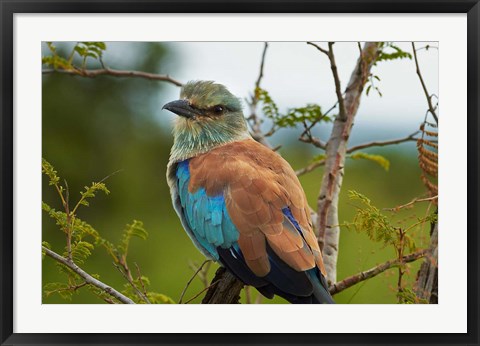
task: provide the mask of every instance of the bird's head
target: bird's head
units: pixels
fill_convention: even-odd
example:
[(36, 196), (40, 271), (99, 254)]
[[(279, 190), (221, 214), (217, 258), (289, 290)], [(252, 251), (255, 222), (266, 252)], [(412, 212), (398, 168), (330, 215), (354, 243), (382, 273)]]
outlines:
[(192, 81), (184, 85), (180, 94), (180, 99), (166, 104), (162, 108), (177, 114), (174, 130), (174, 145), (172, 149), (172, 155), (179, 159), (184, 159), (195, 156), (221, 145), (250, 137), (244, 117), (240, 100), (228, 91), (225, 86), (209, 81)]

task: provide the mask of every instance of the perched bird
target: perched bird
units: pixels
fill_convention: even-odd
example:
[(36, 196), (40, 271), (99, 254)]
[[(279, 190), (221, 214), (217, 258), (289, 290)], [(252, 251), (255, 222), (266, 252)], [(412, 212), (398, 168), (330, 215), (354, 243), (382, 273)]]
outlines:
[(276, 294), (293, 303), (313, 304), (334, 302), (328, 291), (322, 257), (313, 229), (305, 194), (292, 168), (280, 155), (252, 139), (243, 114), (240, 100), (229, 92), (225, 86), (209, 81), (194, 81), (186, 84), (181, 91), (180, 100), (167, 103), (163, 108), (179, 115), (174, 124), (174, 141), (167, 170), (167, 180), (170, 188), (174, 208), (178, 215), (184, 228), (196, 246), (206, 257), (219, 262), (245, 284), (253, 286), (266, 297), (271, 298)]

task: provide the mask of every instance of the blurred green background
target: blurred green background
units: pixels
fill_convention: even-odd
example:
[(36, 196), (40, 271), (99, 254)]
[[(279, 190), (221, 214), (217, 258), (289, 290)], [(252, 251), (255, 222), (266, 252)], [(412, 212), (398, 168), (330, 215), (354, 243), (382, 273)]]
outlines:
[[(185, 285), (193, 273), (188, 263), (195, 262), (199, 264), (204, 260), (184, 232), (172, 207), (165, 174), (172, 139), (169, 121), (159, 119), (159, 110), (172, 94), (178, 93), (178, 88), (164, 83), (130, 78), (99, 77), (92, 79), (56, 74), (43, 75), (43, 96), (42, 154), (56, 169), (60, 177), (67, 180), (72, 201), (76, 200), (85, 186), (121, 169), (105, 182), (112, 193), (107, 196), (101, 193), (86, 207), (79, 209), (78, 216), (92, 225), (106, 238), (117, 243), (126, 224), (135, 219), (143, 221), (149, 236), (147, 241), (133, 239), (128, 259), (139, 264), (143, 275), (149, 277), (152, 290), (165, 294), (177, 301)], [(387, 208), (402, 204), (426, 193), (420, 179), (415, 143), (406, 143), (394, 147), (374, 148), (367, 151), (382, 155), (390, 160), (391, 166), (388, 172), (373, 162), (361, 160), (348, 160), (340, 202), (340, 222), (352, 221), (356, 208), (347, 198), (348, 190), (355, 190), (369, 197), (376, 207)], [(107, 42), (106, 64), (113, 68), (179, 75), (183, 64), (175, 44), (143, 43), (124, 43), (111, 50)], [(338, 280), (394, 257), (393, 250), (372, 242), (364, 235), (342, 228), (338, 268)], [(396, 303), (396, 270), (391, 270), (349, 289), (334, 297), (338, 303)], [(300, 129), (280, 130), (272, 140), (272, 145), (283, 144), (279, 152), (297, 169), (306, 166), (313, 156), (322, 152), (297, 141)], [(101, 281), (121, 290), (126, 282), (102, 249), (97, 249), (82, 267), (88, 272), (99, 274)], [(65, 238), (52, 219), (43, 214), (43, 240), (50, 242), (53, 250), (62, 253), (65, 245)], [(315, 207), (323, 171), (319, 169), (300, 178), (311, 206)], [(427, 204), (420, 204), (395, 216), (395, 220), (404, 224), (413, 224), (417, 217), (424, 217), (427, 210)], [(65, 281), (52, 259), (43, 259), (43, 283)], [(59, 198), (44, 176), (43, 183), (43, 200), (54, 208), (61, 209)], [(99, 299), (86, 290), (79, 290), (70, 303), (103, 303)], [(428, 244), (428, 225), (414, 230), (417, 244), (420, 248)], [(189, 299), (202, 289), (204, 285), (196, 278), (184, 298)], [(404, 127), (396, 127), (392, 117), (391, 138), (404, 137)], [(419, 263), (413, 263), (406, 280), (413, 283)], [(56, 294), (44, 299), (43, 303), (67, 303)], [(362, 131), (362, 138), (374, 140), (374, 129)], [(59, 51), (69, 52), (70, 43), (58, 43)], [(262, 303), (285, 303), (280, 297), (273, 300), (263, 299)], [(418, 121), (411, 124), (409, 128), (415, 130), (423, 119), (419, 114)], [(217, 266), (211, 266), (209, 273), (212, 277)], [(319, 132), (327, 134), (330, 128), (326, 127)], [(252, 91), (255, 80), (251, 79)]]

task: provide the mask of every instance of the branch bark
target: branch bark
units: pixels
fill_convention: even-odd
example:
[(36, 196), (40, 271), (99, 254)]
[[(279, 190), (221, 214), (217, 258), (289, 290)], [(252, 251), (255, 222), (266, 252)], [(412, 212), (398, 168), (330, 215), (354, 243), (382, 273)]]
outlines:
[(417, 57), (415, 44), (416, 43), (412, 42), (413, 54), (416, 68), (416, 72), (419, 78), (421, 85), (426, 97), (428, 105), (428, 108), (430, 112), (434, 118), (436, 122), (437, 124), (438, 122), (438, 117), (436, 113), (435, 108), (432, 103), (432, 97), (429, 93), (420, 70), (418, 59)]
[(210, 287), (202, 301), (202, 304), (238, 304), (239, 302), (241, 289), (244, 287), (244, 284), (240, 281), (224, 267), (220, 267), (216, 272), (215, 276), (211, 283)]
[(358, 145), (352, 147), (347, 150), (347, 153), (351, 153), (355, 151), (371, 147), (380, 146), (384, 146), (403, 143), (409, 141), (417, 141), (418, 139), (414, 137), (420, 132), (418, 131), (417, 131), (403, 138), (402, 138), (384, 141), (375, 141)]
[(431, 243), (429, 251), (428, 251), (417, 275), (417, 279), (413, 289), (418, 298), (427, 300), (431, 304), (438, 304), (438, 222), (431, 225)]
[(337, 97), (339, 97), (339, 114), (335, 120), (330, 137), (327, 143), (326, 154), (326, 164), (317, 204), (318, 216), (319, 244), (323, 251), (323, 256), (327, 273), (327, 281), (336, 283), (336, 269), (338, 254), (338, 246), (340, 231), (338, 217), (338, 201), (343, 179), (345, 158), (347, 149), (347, 145), (354, 119), (358, 109), (363, 89), (379, 51), (379, 45), (375, 42), (369, 42), (364, 45), (343, 97), (338, 91), (339, 83), (333, 53), (329, 44), (329, 55), (332, 71), (335, 80)]
[(257, 90), (260, 86), (263, 76), (266, 54), (268, 47), (268, 42), (264, 42), (264, 48), (262, 54), (260, 68), (258, 77), (256, 81), (253, 95), (249, 103), (250, 111), (250, 115), (248, 119), (251, 121), (252, 133), (251, 133), (253, 138), (260, 143), (266, 145), (264, 146), (270, 147), (270, 145), (266, 138), (266, 135), (261, 131), (261, 127), (262, 121), (257, 115), (256, 110), (259, 99)]
[(330, 286), (329, 290), (331, 295), (333, 295), (341, 292), (348, 288), (368, 279), (372, 278), (389, 269), (400, 265), (404, 263), (409, 263), (417, 260), (423, 257), (427, 254), (427, 250), (421, 250), (405, 256), (404, 256), (401, 261), (397, 258), (397, 259), (390, 260), (370, 269), (351, 276), (344, 279)]
[(78, 275), (84, 279), (86, 283), (90, 284), (96, 287), (125, 304), (135, 304), (132, 300), (121, 293), (115, 290), (115, 289), (96, 279), (79, 267), (71, 260), (62, 256), (51, 250), (43, 246), (42, 245), (42, 249), (46, 255), (58, 262), (69, 268)]
[(92, 78), (103, 75), (107, 75), (115, 77), (129, 77), (140, 78), (157, 81), (162, 81), (167, 82), (179, 87), (183, 85), (180, 81), (174, 79), (167, 75), (162, 75), (144, 72), (142, 71), (118, 70), (107, 68), (102, 69), (84, 70), (61, 70), (51, 69), (43, 70), (41, 74), (51, 74), (56, 73)]

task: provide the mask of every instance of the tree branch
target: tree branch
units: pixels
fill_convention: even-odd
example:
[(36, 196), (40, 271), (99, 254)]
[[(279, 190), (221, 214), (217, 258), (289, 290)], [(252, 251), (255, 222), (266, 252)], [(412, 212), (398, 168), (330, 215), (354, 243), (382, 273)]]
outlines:
[(181, 87), (183, 84), (167, 75), (162, 75), (150, 73), (139, 71), (121, 70), (117, 70), (108, 68), (98, 69), (89, 70), (85, 69), (81, 70), (62, 70), (50, 69), (42, 70), (42, 74), (50, 74), (57, 73), (83, 77), (94, 78), (98, 76), (105, 75), (116, 77), (127, 77), (140, 78), (157, 81), (162, 81), (170, 83), (176, 86)]
[(300, 141), (306, 143), (310, 143), (314, 145), (316, 147), (325, 150), (326, 148), (326, 143), (322, 142), (321, 140), (317, 138), (312, 136), (308, 136), (308, 139), (302, 136), (297, 139)]
[(384, 141), (375, 141), (354, 146), (348, 149), (347, 148), (347, 153), (351, 153), (355, 151), (371, 147), (378, 146), (385, 146), (389, 145), (398, 144), (409, 141), (417, 141), (418, 139), (414, 137), (421, 131), (417, 131), (403, 138), (402, 138)]
[(417, 279), (414, 286), (414, 292), (420, 299), (424, 299), (431, 304), (438, 304), (438, 223), (436, 222), (431, 224), (430, 236), (431, 238), (430, 243), (430, 247), (420, 268), (417, 274)]
[(423, 257), (427, 254), (428, 250), (421, 250), (405, 256), (401, 260), (397, 259), (390, 260), (365, 271), (359, 273), (346, 278), (330, 286), (329, 290), (331, 295), (337, 294), (354, 285), (358, 284), (358, 283), (374, 277), (387, 270), (394, 267), (399, 266), (405, 263), (409, 263)]
[(179, 304), (181, 304), (183, 300), (183, 298), (187, 290), (191, 283), (197, 275), (203, 268), (206, 264), (211, 262), (211, 260), (205, 260), (195, 271), (191, 278), (189, 279), (182, 292), (179, 299)]
[[(266, 54), (268, 47), (268, 42), (264, 42), (264, 48), (262, 54), (261, 61), (258, 78), (257, 78), (253, 95), (249, 103), (250, 111), (250, 115), (248, 119), (251, 123), (252, 133), (252, 137), (257, 141), (269, 147), (271, 147), (266, 139), (266, 135), (262, 133), (261, 128), (262, 120), (258, 116), (256, 112), (256, 108), (259, 100), (259, 96), (257, 91), (260, 87), (263, 76)], [(269, 135), (273, 134), (273, 129), (272, 129)]]
[[(338, 244), (340, 231), (338, 217), (338, 201), (343, 179), (345, 158), (347, 149), (347, 144), (353, 123), (360, 101), (364, 86), (379, 52), (379, 44), (374, 42), (366, 42), (363, 48), (347, 87), (344, 99), (339, 89), (339, 79), (336, 83), (336, 89), (339, 105), (339, 113), (334, 122), (332, 131), (326, 147), (326, 155), (325, 168), (317, 204), (319, 239), (319, 244), (323, 252), (323, 256), (327, 273), (327, 280), (332, 283), (336, 281), (336, 267), (338, 255)], [(333, 56), (332, 44), (329, 44), (329, 57), (332, 57), (331, 62), (334, 79), (338, 79), (335, 63)]]
[(202, 304), (238, 304), (240, 297), (240, 292), (244, 285), (241, 281), (239, 281), (236, 277), (223, 267), (220, 267), (216, 272), (215, 276), (205, 296), (202, 301)]
[(298, 170), (295, 172), (297, 176), (300, 176), (310, 172), (323, 165), (325, 165), (325, 160), (321, 160), (316, 162), (315, 162), (303, 168)]
[(87, 283), (92, 285), (96, 287), (125, 304), (135, 304), (132, 300), (121, 293), (115, 290), (115, 289), (96, 279), (79, 267), (71, 260), (60, 255), (42, 245), (42, 249), (45, 253), (48, 256), (67, 267), (84, 279)]
[(416, 72), (418, 76), (424, 92), (427, 100), (429, 110), (432, 115), (437, 123), (438, 123), (438, 117), (436, 113), (435, 108), (432, 103), (431, 96), (428, 91), (422, 75), (420, 69), (418, 59), (417, 57), (415, 44), (416, 43), (412, 42), (413, 54), (416, 68)]

